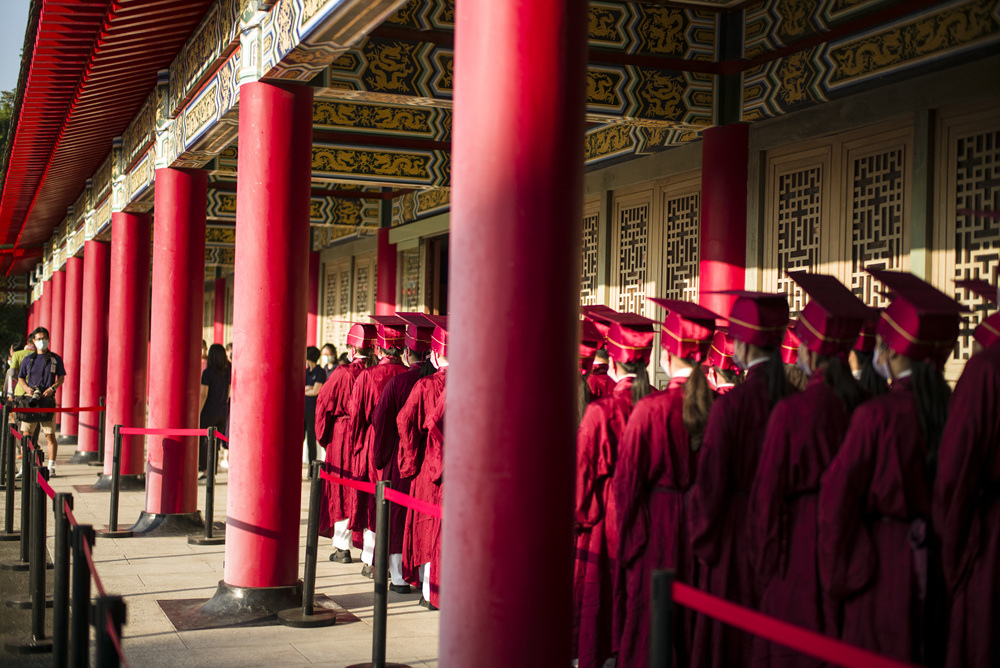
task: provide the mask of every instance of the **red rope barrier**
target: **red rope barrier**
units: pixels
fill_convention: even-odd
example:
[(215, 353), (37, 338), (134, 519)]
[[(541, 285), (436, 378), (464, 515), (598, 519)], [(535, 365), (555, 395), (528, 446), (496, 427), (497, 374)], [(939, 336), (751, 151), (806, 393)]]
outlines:
[(324, 471), (320, 471), (320, 477), (332, 483), (356, 489), (360, 491), (374, 495), (375, 493), (375, 484), (373, 483), (353, 480), (331, 475)]
[(64, 510), (68, 521), (71, 526), (79, 526), (77, 521), (68, 502), (69, 501), (64, 501)]
[(18, 440), (23, 440), (24, 436), (13, 427), (11, 427), (11, 433), (17, 441)]
[(103, 597), (107, 596), (93, 560), (93, 557), (91, 547), (85, 539), (83, 542), (83, 547), (84, 555), (93, 579), (99, 596)]
[(156, 429), (129, 427), (121, 427), (118, 432), (123, 435), (150, 435), (173, 436), (207, 436), (207, 429), (195, 429), (189, 428), (183, 429), (179, 428), (175, 429), (168, 428)]
[(112, 617), (109, 611), (106, 616), (107, 631), (110, 639), (120, 660), (122, 665), (128, 668), (128, 663), (126, 659), (122, 648), (120, 639), (115, 628)]
[(47, 481), (40, 473), (36, 473), (38, 483), (42, 488), (45, 493), (50, 499), (54, 500), (55, 494), (53, 488), (49, 485)]
[(220, 440), (224, 442), (229, 443), (230, 442), (228, 437), (220, 432), (216, 431), (216, 437)]
[(673, 583), (673, 599), (676, 603), (707, 615), (729, 625), (827, 662), (849, 668), (915, 668), (910, 664), (892, 659), (771, 617), (725, 600), (678, 582)]
[(105, 411), (107, 407), (99, 406), (94, 407), (76, 407), (32, 408), (28, 407), (20, 408), (11, 407), (10, 412), (15, 413), (54, 413), (77, 412), (96, 412)]
[(424, 501), (407, 494), (388, 488), (385, 491), (385, 498), (391, 502), (440, 519), (442, 516), (442, 510), (441, 506)]

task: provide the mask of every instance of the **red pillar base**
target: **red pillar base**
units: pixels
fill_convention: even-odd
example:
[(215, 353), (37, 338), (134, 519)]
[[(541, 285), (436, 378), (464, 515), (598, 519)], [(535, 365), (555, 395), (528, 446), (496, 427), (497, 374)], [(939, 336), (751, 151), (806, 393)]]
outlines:
[(200, 511), (191, 513), (153, 514), (141, 510), (138, 520), (130, 529), (134, 534), (146, 536), (187, 536), (193, 533), (204, 530), (204, 522)]
[(198, 610), (202, 614), (226, 620), (230, 624), (237, 624), (277, 614), (283, 610), (302, 606), (302, 581), (297, 581), (294, 585), (277, 587), (237, 587), (220, 581), (215, 595)]

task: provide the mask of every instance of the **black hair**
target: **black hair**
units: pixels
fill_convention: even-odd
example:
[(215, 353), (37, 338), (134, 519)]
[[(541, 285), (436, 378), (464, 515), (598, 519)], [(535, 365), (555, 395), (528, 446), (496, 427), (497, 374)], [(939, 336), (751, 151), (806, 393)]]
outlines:
[(876, 372), (873, 363), (873, 353), (868, 353), (855, 349), (854, 352), (861, 367), (861, 373), (858, 382), (861, 388), (873, 397), (882, 395), (887, 393), (889, 389), (887, 381)]
[(683, 386), (682, 421), (689, 435), (689, 444), (691, 449), (695, 451), (700, 449), (710, 410), (715, 397), (708, 383), (704, 366), (699, 362), (693, 364), (692, 372)]
[(821, 356), (817, 358), (819, 364), (825, 364), (823, 371), (823, 379), (832, 389), (848, 413), (852, 413), (857, 406), (867, 399), (867, 395), (865, 391), (854, 378), (849, 367), (842, 360), (839, 356)]
[(635, 374), (631, 389), (633, 404), (652, 393), (652, 387), (649, 379), (646, 362), (642, 361), (636, 361), (625, 363), (621, 365), (628, 374)]
[(772, 407), (790, 392), (791, 387), (786, 376), (785, 366), (780, 354), (777, 346), (760, 349), (767, 355), (767, 361), (763, 363), (764, 369), (767, 379), (769, 395)]
[(364, 358), (364, 367), (369, 368), (374, 366), (378, 363), (378, 359), (374, 356), (374, 352), (372, 348), (356, 348), (356, 356)]
[(402, 353), (403, 347), (392, 347), (390, 348), (380, 348), (386, 356), (395, 357), (400, 357)]
[(592, 401), (592, 397), (588, 382), (586, 381), (586, 377), (581, 374), (578, 374), (579, 378), (578, 383), (577, 404), (578, 412), (578, 416), (577, 426), (581, 423), (588, 404)]
[(804, 371), (796, 364), (792, 364), (784, 363), (785, 377), (790, 385), (798, 391), (802, 391), (806, 386), (808, 382), (808, 377)]
[(914, 394), (917, 401), (920, 427), (927, 443), (927, 451), (926, 472), (928, 481), (933, 481), (936, 470), (938, 450), (947, 417), (951, 390), (939, 368), (932, 363), (921, 361), (912, 361), (910, 366)]
[(308, 361), (315, 363), (319, 362), (320, 356), (320, 351), (317, 347), (313, 346), (308, 346), (306, 352), (306, 357)]
[(337, 358), (337, 365), (346, 365), (350, 363), (349, 355), (346, 351)]
[(225, 372), (229, 367), (229, 361), (224, 347), (220, 344), (213, 344), (208, 348), (207, 363), (207, 367), (221, 373)]
[(411, 348), (409, 351), (411, 356), (419, 361), (420, 365), (420, 369), (419, 378), (423, 378), (433, 374), (437, 371), (431, 360), (431, 351), (428, 349), (422, 353), (416, 351)]
[(34, 329), (29, 336), (28, 339), (30, 341), (34, 340), (35, 335), (41, 333), (47, 338), (50, 338), (49, 330), (44, 327), (40, 326)]
[(321, 349), (321, 351), (329, 348), (332, 352), (331, 358), (335, 360), (337, 357), (337, 348), (333, 344), (329, 343), (324, 343)]
[(601, 348), (596, 350), (594, 355), (595, 359), (599, 359), (603, 360), (603, 363), (608, 364), (610, 360), (609, 359), (609, 355), (606, 349)]
[(736, 385), (742, 382), (742, 377), (738, 372), (731, 369), (724, 369), (721, 367), (715, 366), (714, 368), (717, 374), (727, 383), (734, 385)]

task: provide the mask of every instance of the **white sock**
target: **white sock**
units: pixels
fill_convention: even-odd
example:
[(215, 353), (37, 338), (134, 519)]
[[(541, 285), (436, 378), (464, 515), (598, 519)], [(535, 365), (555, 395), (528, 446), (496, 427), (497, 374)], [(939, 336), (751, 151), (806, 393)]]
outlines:
[(351, 550), (351, 532), (348, 528), (349, 519), (345, 519), (334, 523), (332, 540), (334, 549), (341, 550)]
[(375, 542), (375, 533), (368, 530), (364, 530), (363, 547), (361, 557), (362, 562), (369, 565), (373, 565)]
[(51, 459), (49, 460), (48, 461), (48, 468), (52, 469), (55, 465), (55, 461)]
[(389, 571), (392, 584), (399, 586), (407, 584), (403, 577), (401, 568), (402, 560), (402, 553), (398, 554), (389, 554)]
[(429, 561), (420, 567), (421, 578), (422, 582), (422, 595), (425, 600), (429, 602), (431, 593), (430, 580), (430, 569), (431, 565)]

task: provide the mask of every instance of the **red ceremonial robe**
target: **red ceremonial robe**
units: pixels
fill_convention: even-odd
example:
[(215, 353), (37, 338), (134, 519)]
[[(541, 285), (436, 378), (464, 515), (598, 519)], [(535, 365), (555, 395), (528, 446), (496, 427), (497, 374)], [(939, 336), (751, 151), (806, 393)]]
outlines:
[[(675, 569), (677, 581), (693, 585), (695, 564), (688, 535), (688, 510), (687, 493), (693, 483), (698, 454), (691, 449), (689, 437), (682, 420), (684, 384), (688, 377), (673, 377), (665, 391), (649, 396), (637, 403), (630, 416), (619, 447), (612, 487), (618, 513), (620, 570), (615, 590), (615, 608), (623, 620), (617, 665), (622, 668), (647, 667), (649, 658), (649, 590), (652, 572), (658, 569)], [(687, 666), (690, 638), (693, 628), (693, 616), (681, 608), (675, 608), (674, 666)]]
[(943, 570), (948, 589), (951, 614), (949, 623), (946, 664), (949, 668), (963, 666), (981, 668), (1000, 666), (1000, 345), (994, 345), (969, 359), (955, 390), (940, 447), (933, 501), (933, 520), (941, 539)]
[[(818, 578), (817, 535), (817, 506), (821, 477), (841, 446), (851, 416), (818, 371), (811, 376), (804, 391), (790, 396), (779, 402), (771, 413), (749, 501), (748, 516), (749, 554), (760, 599), (760, 612), (817, 632), (838, 636), (836, 605), (824, 593)], [(753, 666), (821, 666), (823, 662), (786, 647), (754, 638)]]
[[(366, 358), (357, 358), (347, 365), (338, 366), (323, 385), (317, 397), (316, 422), (316, 432), (318, 443), (325, 448), (325, 459), (329, 473), (338, 477), (353, 478), (350, 454), (350, 441), (347, 428), (350, 398), (354, 383), (365, 367)], [(347, 518), (353, 502), (354, 489), (324, 481), (320, 517), (319, 534), (331, 538), (334, 523)]]
[[(358, 376), (351, 394), (349, 427), (352, 450), (353, 471), (356, 479), (373, 483), (376, 479), (376, 470), (372, 459), (374, 432), (372, 421), (374, 410), (385, 386), (392, 378), (405, 372), (406, 368), (397, 357), (387, 356)], [(362, 493), (354, 495), (355, 502), (352, 507), (350, 528), (354, 531), (375, 530), (375, 510), (372, 495)]]
[(626, 377), (617, 383), (612, 394), (589, 403), (578, 429), (576, 477), (576, 560), (574, 568), (574, 638), (578, 642), (579, 668), (600, 668), (617, 648), (614, 643), (618, 621), (613, 613), (614, 580), (617, 567), (618, 532), (617, 527), (618, 514), (611, 486), (611, 478), (614, 473), (619, 440), (632, 408), (632, 377)]
[[(377, 475), (376, 480), (390, 480), (393, 489), (405, 494), (410, 494), (410, 479), (401, 479), (398, 463), (398, 447), (400, 438), (396, 420), (410, 393), (420, 377), (421, 369), (419, 365), (394, 377), (387, 383), (375, 408), (372, 419), (373, 433), (373, 443), (372, 456)], [(403, 536), (406, 508), (398, 504), (391, 504), (390, 523), (389, 554), (398, 554), (402, 552)]]
[[(397, 417), (397, 425), (400, 437), (398, 456), (399, 471), (402, 478), (411, 480), (410, 494), (416, 498), (440, 505), (440, 487), (434, 484), (425, 462), (425, 451), (427, 443), (427, 421), (439, 402), (445, 386), (446, 367), (434, 374), (418, 380)], [(402, 567), (404, 579), (416, 586), (420, 581), (418, 570), (421, 565), (432, 560), (434, 531), (433, 518), (407, 508), (404, 530)]]
[(615, 387), (616, 383), (608, 374), (608, 365), (597, 365), (592, 368), (589, 374), (586, 378), (591, 394), (592, 400), (611, 395)]
[(855, 410), (841, 448), (822, 477), (818, 512), (819, 577), (828, 594), (843, 603), (841, 637), (844, 641), (906, 662), (918, 659), (920, 642), (939, 629), (921, 629), (918, 622), (922, 607), (918, 592), (919, 575), (927, 573), (926, 550), (913, 549), (931, 536), (926, 521), (930, 513), (931, 488), (926, 478), (927, 446), (919, 424), (917, 402), (909, 377), (896, 380), (888, 394), (869, 400)]
[[(424, 465), (433, 485), (438, 487), (438, 503), (443, 505), (443, 473), (444, 421), (447, 390), (445, 389), (426, 423), (428, 433)], [(439, 607), (440, 595), (442, 544), (442, 518), (431, 517), (429, 527), (431, 538), (432, 551), (430, 573), (430, 602), (432, 606)]]
[[(764, 362), (750, 368), (744, 382), (716, 400), (711, 409), (703, 440), (695, 483), (690, 493), (691, 507), (690, 512), (692, 551), (703, 562), (699, 566), (699, 587), (711, 594), (750, 608), (757, 606), (747, 546), (747, 509), (750, 492), (756, 472), (771, 405)], [(700, 613), (696, 618), (691, 657), (692, 665), (719, 668), (748, 665), (751, 653), (753, 637)]]

